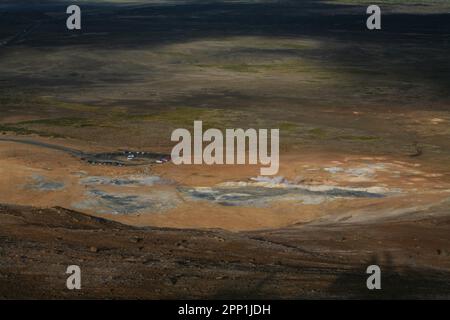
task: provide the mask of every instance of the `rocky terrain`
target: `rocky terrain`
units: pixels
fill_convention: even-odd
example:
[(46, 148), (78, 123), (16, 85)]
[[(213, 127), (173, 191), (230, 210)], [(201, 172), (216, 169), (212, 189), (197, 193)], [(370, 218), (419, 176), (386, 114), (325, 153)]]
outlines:
[[(392, 220), (382, 220), (375, 223), (331, 223), (309, 224), (274, 230), (235, 233), (218, 230), (188, 230), (132, 227), (59, 208), (45, 209), (1, 205), (0, 210), (0, 297), (4, 299), (23, 298), (76, 299), (123, 298), (127, 299), (248, 298), (352, 298), (449, 298), (450, 244), (448, 237), (450, 230), (450, 217), (445, 207), (437, 207), (427, 213), (421, 212)], [(366, 267), (372, 264), (380, 265), (382, 272), (382, 291), (369, 291), (366, 287)], [(74, 264), (80, 266), (82, 271), (82, 290), (69, 291), (66, 287), (66, 267)]]

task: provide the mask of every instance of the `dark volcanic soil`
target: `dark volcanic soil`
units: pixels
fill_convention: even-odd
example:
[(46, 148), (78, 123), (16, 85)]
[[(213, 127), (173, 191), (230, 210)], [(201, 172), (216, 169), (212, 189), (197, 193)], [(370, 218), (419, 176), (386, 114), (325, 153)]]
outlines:
[[(213, 230), (203, 231), (130, 227), (60, 208), (48, 209), (0, 206), (0, 298), (90, 298), (136, 298), (141, 299), (184, 298), (450, 298), (450, 247), (448, 237), (450, 230), (450, 218), (444, 207), (436, 208), (425, 214), (421, 212), (396, 221), (381, 221), (370, 224), (337, 224), (305, 225), (287, 229), (241, 233)], [(382, 272), (382, 290), (375, 292), (366, 289), (366, 267), (372, 264), (380, 264)], [(80, 265), (82, 272), (82, 289), (76, 292), (66, 289), (66, 267), (73, 264)]]

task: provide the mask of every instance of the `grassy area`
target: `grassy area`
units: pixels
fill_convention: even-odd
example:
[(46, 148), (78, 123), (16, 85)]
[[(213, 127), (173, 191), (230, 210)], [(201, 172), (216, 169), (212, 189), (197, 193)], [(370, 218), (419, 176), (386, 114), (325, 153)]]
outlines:
[(76, 111), (87, 112), (92, 112), (99, 111), (100, 107), (87, 104), (68, 102), (57, 100), (51, 97), (40, 97), (40, 103), (43, 104), (54, 107), (54, 108), (61, 109)]
[(69, 102), (62, 101), (52, 97), (48, 96), (41, 96), (31, 92), (22, 92), (18, 90), (1, 90), (0, 95), (0, 108), (25, 108), (31, 110), (36, 109), (49, 108), (65, 110), (69, 111), (86, 112), (91, 112), (98, 111), (99, 107), (91, 105), (79, 103)]
[(327, 138), (328, 134), (326, 130), (322, 128), (315, 128), (308, 130), (308, 134), (312, 137), (316, 139), (322, 139)]
[(83, 118), (72, 118), (65, 117), (61, 118), (57, 118), (43, 119), (28, 121), (23, 121), (14, 124), (17, 126), (40, 126), (38, 125), (47, 126), (68, 127), (68, 126), (72, 127), (81, 128), (96, 125), (96, 121)]
[(11, 125), (1, 125), (0, 123), (0, 132), (4, 134), (10, 134), (12, 133), (18, 135), (29, 135), (34, 134), (39, 135), (45, 137), (64, 138), (65, 136), (60, 134), (47, 132), (43, 131), (38, 131), (25, 128)]
[(168, 111), (158, 112), (154, 114), (132, 115), (126, 115), (127, 120), (144, 121), (153, 121), (165, 123), (173, 126), (189, 128), (193, 126), (194, 121), (199, 120), (203, 121), (204, 128), (224, 128), (232, 121), (237, 119), (243, 113), (235, 111), (230, 111), (219, 109), (200, 108), (184, 106), (182, 107), (176, 107)]
[(348, 135), (346, 136), (342, 136), (338, 137), (338, 139), (352, 141), (376, 141), (381, 139), (380, 137), (372, 136), (356, 136)]
[(231, 63), (221, 64), (217, 63), (213, 64), (199, 64), (196, 66), (203, 68), (214, 68), (232, 72), (245, 73), (289, 73), (304, 74), (313, 77), (317, 77), (331, 75), (331, 70), (327, 70), (323, 68), (316, 67), (313, 63), (300, 60), (293, 60), (287, 61), (265, 63)]
[(278, 124), (278, 127), (282, 133), (293, 133), (297, 131), (300, 127), (301, 126), (297, 123), (289, 122), (283, 122)]
[(5, 133), (12, 133), (20, 135), (37, 134), (38, 134), (38, 132), (31, 130), (19, 127), (17, 127), (9, 125), (0, 125), (0, 132)]

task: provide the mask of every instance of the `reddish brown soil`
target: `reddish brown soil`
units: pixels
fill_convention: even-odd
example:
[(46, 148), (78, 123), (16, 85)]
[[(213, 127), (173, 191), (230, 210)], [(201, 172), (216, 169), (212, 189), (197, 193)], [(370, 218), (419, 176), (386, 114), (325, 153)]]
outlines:
[[(383, 220), (370, 224), (345, 224), (305, 225), (284, 229), (237, 233), (215, 230), (188, 230), (132, 227), (59, 208), (49, 209), (4, 206), (0, 207), (0, 298), (100, 299), (115, 298), (161, 299), (166, 298), (404, 298), (450, 298), (450, 242), (448, 238), (450, 223), (446, 205), (396, 219), (396, 221)], [(382, 290), (374, 292), (366, 289), (366, 267), (372, 264), (380, 264), (382, 272)], [(66, 289), (66, 267), (73, 264), (80, 265), (82, 272), (82, 289), (76, 292)]]

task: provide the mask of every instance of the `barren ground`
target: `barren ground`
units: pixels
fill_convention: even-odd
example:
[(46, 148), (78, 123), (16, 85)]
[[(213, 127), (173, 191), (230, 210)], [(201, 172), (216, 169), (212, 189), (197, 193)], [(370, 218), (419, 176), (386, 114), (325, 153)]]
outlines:
[[(0, 238), (0, 298), (450, 298), (450, 258), (450, 118), (449, 1), (378, 1), (383, 8), (383, 30), (369, 34), (365, 27), (366, 0), (240, 1), (137, 1), (83, 1), (83, 30), (68, 33), (64, 24), (66, 1), (0, 1)], [(171, 153), (170, 133), (176, 128), (191, 128), (194, 120), (203, 120), (205, 128), (279, 128), (281, 133), (281, 167), (277, 176), (266, 179), (259, 177), (259, 166), (183, 166), (148, 164), (118, 167), (87, 163), (78, 153), (93, 155), (130, 150), (142, 152)], [(73, 263), (83, 267), (83, 290), (75, 293), (65, 289), (65, 268)], [(383, 270), (382, 292), (367, 292), (365, 268), (370, 264), (379, 264)]]

